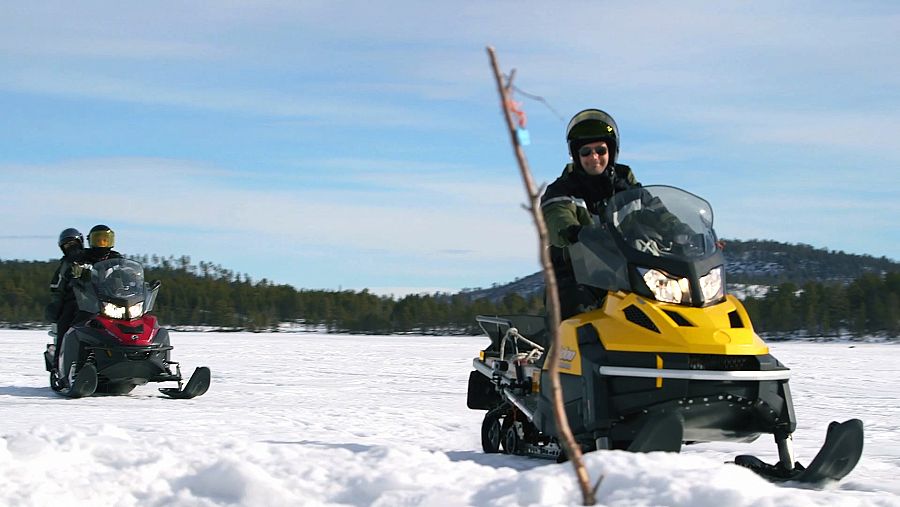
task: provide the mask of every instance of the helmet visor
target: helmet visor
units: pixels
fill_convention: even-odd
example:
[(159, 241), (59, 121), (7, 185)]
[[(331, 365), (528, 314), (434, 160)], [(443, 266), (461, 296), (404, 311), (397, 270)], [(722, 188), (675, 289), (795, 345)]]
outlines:
[(82, 248), (82, 243), (80, 239), (76, 238), (71, 238), (66, 240), (62, 243), (60, 247), (63, 252), (67, 254), (73, 252)]
[(570, 129), (568, 136), (570, 141), (578, 140), (597, 139), (615, 139), (616, 134), (614, 127), (603, 121), (590, 119), (581, 122)]
[(114, 232), (110, 230), (100, 230), (98, 231), (94, 231), (89, 234), (89, 243), (92, 248), (112, 248), (114, 245)]
[(569, 123), (566, 130), (568, 142), (578, 139), (599, 138), (607, 138), (616, 139), (618, 136), (618, 129), (614, 121), (611, 116), (603, 111), (595, 109), (587, 109), (575, 115)]

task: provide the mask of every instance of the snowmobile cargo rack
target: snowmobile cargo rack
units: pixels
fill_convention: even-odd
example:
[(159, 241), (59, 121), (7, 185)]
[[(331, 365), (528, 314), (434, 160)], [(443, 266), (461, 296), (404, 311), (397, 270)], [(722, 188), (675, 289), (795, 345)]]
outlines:
[(548, 341), (546, 322), (544, 316), (528, 315), (520, 315), (498, 316), (476, 315), (476, 320), (480, 328), (491, 340), (491, 346), (485, 349), (486, 353), (493, 352), (502, 357), (506, 351), (505, 347), (507, 342), (512, 341), (516, 352), (520, 352), (519, 348), (536, 351), (536, 360), (541, 360)]

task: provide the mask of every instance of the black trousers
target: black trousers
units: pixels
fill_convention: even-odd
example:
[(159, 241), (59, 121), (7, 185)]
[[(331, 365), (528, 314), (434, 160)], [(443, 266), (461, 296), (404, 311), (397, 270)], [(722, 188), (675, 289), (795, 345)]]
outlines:
[[(565, 320), (581, 313), (584, 313), (601, 307), (608, 291), (585, 285), (575, 283), (574, 278), (561, 277), (557, 279), (560, 307), (560, 319)], [(545, 290), (545, 308), (547, 305), (547, 295)]]
[(606, 291), (596, 288), (579, 284), (574, 284), (564, 288), (560, 286), (560, 304), (561, 320), (565, 320), (581, 313), (584, 313), (601, 307), (606, 295)]

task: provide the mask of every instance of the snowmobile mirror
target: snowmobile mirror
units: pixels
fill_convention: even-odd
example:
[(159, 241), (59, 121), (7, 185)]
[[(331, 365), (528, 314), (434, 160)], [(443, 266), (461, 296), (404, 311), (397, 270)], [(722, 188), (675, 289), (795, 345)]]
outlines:
[(144, 313), (148, 313), (153, 310), (158, 293), (158, 290), (161, 285), (161, 281), (157, 279), (152, 281), (147, 285), (146, 296), (143, 309)]

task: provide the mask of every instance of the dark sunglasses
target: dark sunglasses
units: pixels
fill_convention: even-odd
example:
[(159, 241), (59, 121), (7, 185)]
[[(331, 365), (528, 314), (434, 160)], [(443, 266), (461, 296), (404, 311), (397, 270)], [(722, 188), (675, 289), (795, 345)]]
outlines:
[(606, 146), (598, 146), (594, 148), (587, 146), (583, 146), (578, 150), (578, 154), (582, 157), (587, 157), (596, 152), (598, 156), (603, 156), (607, 154), (608, 150)]

